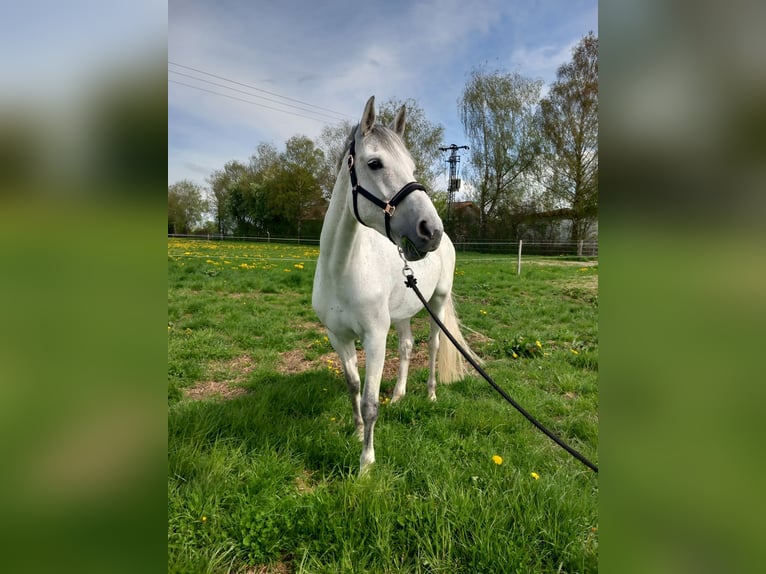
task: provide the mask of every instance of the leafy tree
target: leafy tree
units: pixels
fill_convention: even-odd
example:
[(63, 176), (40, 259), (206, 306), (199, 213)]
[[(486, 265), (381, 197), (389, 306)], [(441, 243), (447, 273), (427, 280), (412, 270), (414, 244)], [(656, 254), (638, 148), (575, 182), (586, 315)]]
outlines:
[(541, 149), (541, 138), (536, 119), (542, 81), (529, 79), (516, 73), (490, 72), (474, 69), (465, 87), (459, 103), (461, 119), (470, 144), (469, 175), (474, 187), (473, 200), (479, 206), (481, 236), (487, 237), (489, 219), (497, 216), (501, 209), (507, 213), (518, 211), (524, 201), (528, 185), (526, 177), (534, 167)]
[(168, 186), (168, 233), (188, 234), (192, 232), (201, 224), (204, 213), (209, 207), (203, 197), (202, 188), (189, 180), (185, 179)]
[(319, 175), (325, 160), (323, 151), (316, 147), (312, 140), (305, 136), (295, 135), (286, 142), (285, 151), (280, 157), (278, 164), (265, 179), (263, 184), (268, 190), (266, 205), (272, 222), (283, 233), (291, 234), (296, 233), (300, 238), (302, 230), (302, 223), (316, 215), (317, 207), (323, 203), (322, 188)]
[(552, 198), (568, 209), (572, 220), (571, 241), (583, 240), (597, 212), (598, 196), (598, 38), (591, 32), (580, 41), (573, 51), (572, 60), (558, 68), (557, 79), (552, 86), (548, 96), (541, 103), (541, 125), (545, 140), (545, 161), (540, 176)]
[(250, 201), (249, 171), (247, 166), (240, 162), (233, 160), (226, 163), (223, 169), (214, 171), (208, 180), (211, 187), (213, 208), (219, 233), (223, 234), (234, 233), (244, 235), (251, 231), (254, 223), (249, 215), (249, 206), (247, 205)]

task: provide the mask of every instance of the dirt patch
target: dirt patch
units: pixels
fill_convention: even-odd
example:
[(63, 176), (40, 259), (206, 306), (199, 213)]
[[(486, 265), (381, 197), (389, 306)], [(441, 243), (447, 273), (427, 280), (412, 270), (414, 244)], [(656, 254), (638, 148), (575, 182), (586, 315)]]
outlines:
[(215, 396), (225, 399), (231, 399), (245, 394), (246, 390), (238, 386), (256, 366), (251, 357), (245, 355), (226, 361), (212, 362), (208, 367), (213, 376), (211, 380), (197, 382), (193, 386), (183, 390), (184, 397), (191, 400), (200, 400)]
[(589, 292), (597, 293), (598, 289), (598, 275), (589, 274), (587, 275), (583, 275), (579, 277), (562, 280), (554, 281), (550, 282), (565, 289), (582, 289)]
[[(299, 374), (307, 371), (327, 369), (332, 371), (339, 375), (342, 374), (342, 367), (338, 355), (333, 352), (324, 354), (314, 360), (307, 359), (302, 350), (296, 349), (280, 354), (280, 362), (276, 369), (283, 374)], [(388, 350), (383, 372), (383, 379), (397, 378), (400, 361), (396, 350)], [(427, 348), (413, 350), (410, 362), (410, 370), (429, 366)], [(364, 350), (357, 348), (357, 362), (360, 367), (364, 367), (366, 358)]]
[(200, 400), (212, 397), (217, 395), (226, 400), (245, 394), (246, 390), (240, 387), (231, 386), (228, 382), (210, 381), (198, 383), (191, 387), (183, 390), (185, 398), (192, 400)]
[(280, 361), (277, 367), (277, 371), (282, 374), (298, 374), (306, 371), (313, 370), (317, 368), (315, 364), (318, 361), (308, 361), (302, 351), (298, 349), (280, 353)]
[(295, 485), (297, 490), (300, 495), (304, 495), (309, 494), (313, 492), (315, 488), (313, 481), (313, 474), (306, 470), (303, 470), (301, 474), (296, 477), (295, 481)]

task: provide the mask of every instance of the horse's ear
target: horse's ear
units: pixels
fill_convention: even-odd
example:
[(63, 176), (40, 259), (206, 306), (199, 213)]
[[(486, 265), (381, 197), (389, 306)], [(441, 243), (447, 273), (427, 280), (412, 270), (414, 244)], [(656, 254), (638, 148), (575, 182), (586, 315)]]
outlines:
[(403, 104), (398, 111), (395, 118), (389, 128), (393, 129), (398, 136), (403, 139), (406, 121), (406, 109)]
[(360, 124), (361, 132), (363, 136), (367, 134), (372, 128), (375, 122), (375, 113), (374, 102), (375, 98), (373, 94), (368, 100), (365, 107)]

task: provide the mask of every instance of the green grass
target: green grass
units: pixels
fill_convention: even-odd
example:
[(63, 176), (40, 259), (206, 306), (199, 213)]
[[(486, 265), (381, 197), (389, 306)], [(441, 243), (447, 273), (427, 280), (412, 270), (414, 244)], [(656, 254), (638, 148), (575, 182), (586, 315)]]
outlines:
[[(445, 572), (596, 572), (598, 553), (597, 477), (529, 424), (476, 375), (437, 390), (438, 402), (428, 402), (425, 386), (427, 367), (412, 367), (406, 396), (399, 404), (382, 403), (376, 430), (376, 463), (368, 477), (357, 477), (361, 445), (353, 436), (350, 405), (342, 376), (326, 361), (332, 351), (311, 308), (311, 287), (317, 252), (315, 247), (169, 240), (168, 375), (168, 472), (169, 572)], [(597, 463), (598, 433), (597, 266), (548, 258), (525, 258), (520, 278), (515, 275), (515, 259), (459, 253), (454, 290), (460, 321), (479, 334), (463, 331), (495, 380), (528, 410), (587, 457)], [(243, 392), (227, 399), (214, 392), (198, 401), (185, 396), (185, 391), (209, 380)], [(423, 313), (413, 323), (416, 347), (425, 350), (429, 323)], [(395, 380), (390, 376), (382, 381), (381, 396), (390, 396)], [(299, 368), (285, 369), (285, 356), (298, 357)], [(392, 333), (388, 346), (393, 354), (396, 340)], [(492, 461), (493, 454), (503, 458), (501, 466)]]

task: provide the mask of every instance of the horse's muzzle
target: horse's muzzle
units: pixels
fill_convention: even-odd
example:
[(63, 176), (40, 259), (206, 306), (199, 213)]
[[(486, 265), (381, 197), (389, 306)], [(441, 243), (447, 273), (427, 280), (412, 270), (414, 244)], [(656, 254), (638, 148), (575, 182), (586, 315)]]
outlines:
[(439, 247), (443, 234), (443, 230), (439, 227), (432, 227), (424, 220), (418, 225), (417, 230), (416, 237), (412, 239), (406, 236), (402, 238), (400, 245), (403, 251), (405, 258), (409, 261), (416, 261), (424, 258), (430, 252), (435, 250)]

